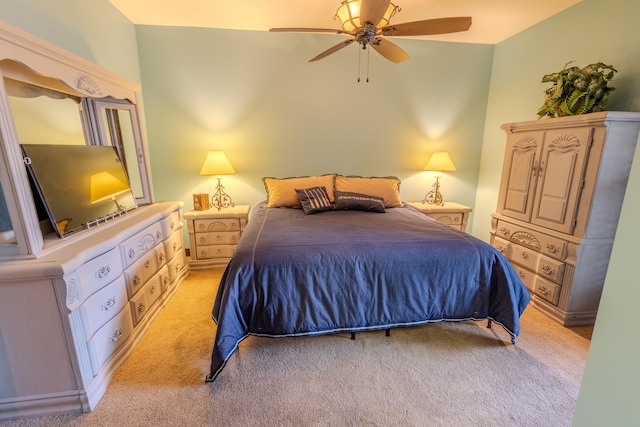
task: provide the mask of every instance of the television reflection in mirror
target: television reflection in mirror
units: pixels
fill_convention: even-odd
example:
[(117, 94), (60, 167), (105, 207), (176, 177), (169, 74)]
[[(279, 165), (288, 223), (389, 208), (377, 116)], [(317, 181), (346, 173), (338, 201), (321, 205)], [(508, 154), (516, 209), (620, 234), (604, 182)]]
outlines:
[(38, 197), (53, 228), (58, 237), (63, 237), (71, 233), (98, 225), (136, 208), (137, 204), (130, 187), (128, 176), (114, 146), (82, 145), (21, 144), (21, 146), (34, 193), (34, 198)]

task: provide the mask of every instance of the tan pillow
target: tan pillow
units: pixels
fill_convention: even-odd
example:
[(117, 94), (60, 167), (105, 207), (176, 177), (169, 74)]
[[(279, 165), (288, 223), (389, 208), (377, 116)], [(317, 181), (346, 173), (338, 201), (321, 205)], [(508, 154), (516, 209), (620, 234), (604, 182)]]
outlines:
[(280, 178), (266, 177), (262, 179), (267, 193), (267, 207), (301, 207), (300, 201), (295, 189), (304, 189), (314, 187), (325, 187), (331, 203), (335, 200), (333, 191), (334, 187), (335, 174), (325, 174), (327, 175), (298, 177)]
[(383, 198), (384, 202), (386, 208), (403, 207), (399, 193), (400, 183), (400, 179), (396, 177), (373, 177), (347, 176), (337, 175), (335, 181), (335, 190), (338, 191), (364, 194)]

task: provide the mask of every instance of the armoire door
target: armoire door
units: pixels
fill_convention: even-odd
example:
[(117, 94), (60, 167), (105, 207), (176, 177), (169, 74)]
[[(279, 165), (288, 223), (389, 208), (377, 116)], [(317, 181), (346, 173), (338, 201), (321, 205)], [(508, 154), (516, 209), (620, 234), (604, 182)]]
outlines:
[(538, 174), (540, 153), (543, 145), (544, 131), (524, 133), (508, 133), (501, 183), (502, 187), (499, 195), (498, 210), (501, 214), (528, 222), (530, 220), (533, 209), (537, 178)]
[(593, 135), (593, 127), (584, 127), (559, 130), (549, 130), (545, 136), (543, 147), (538, 167), (538, 176), (531, 223), (571, 235), (575, 224), (576, 210), (583, 182), (586, 162)]

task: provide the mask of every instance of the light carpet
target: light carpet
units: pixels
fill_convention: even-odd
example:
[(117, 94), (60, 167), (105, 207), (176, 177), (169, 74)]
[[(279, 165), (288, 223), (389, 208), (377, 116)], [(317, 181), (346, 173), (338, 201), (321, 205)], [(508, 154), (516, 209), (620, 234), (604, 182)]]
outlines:
[(498, 325), (488, 330), (485, 322), (455, 322), (394, 329), (387, 338), (383, 331), (357, 333), (355, 341), (347, 334), (278, 339), (250, 337), (244, 341), (215, 382), (205, 383), (215, 331), (210, 311), (223, 269), (193, 271), (151, 326), (135, 351), (113, 378), (105, 395), (93, 412), (2, 422), (0, 426), (316, 426), (570, 426), (588, 351), (591, 328), (568, 329), (550, 320), (530, 306), (522, 316), (522, 331), (515, 346), (511, 344), (509, 335)]

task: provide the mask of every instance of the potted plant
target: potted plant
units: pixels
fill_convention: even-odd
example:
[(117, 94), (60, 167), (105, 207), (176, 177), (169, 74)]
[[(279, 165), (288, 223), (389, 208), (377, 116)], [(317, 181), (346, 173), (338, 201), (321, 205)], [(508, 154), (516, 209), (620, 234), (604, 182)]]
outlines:
[(542, 79), (542, 83), (553, 83), (553, 86), (546, 90), (544, 103), (538, 112), (538, 117), (556, 117), (583, 114), (603, 110), (607, 103), (609, 93), (616, 89), (607, 85), (617, 71), (614, 67), (600, 62), (589, 65), (583, 68), (573, 67), (567, 68), (569, 61), (560, 72), (545, 75)]

